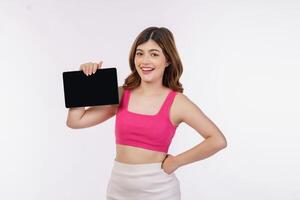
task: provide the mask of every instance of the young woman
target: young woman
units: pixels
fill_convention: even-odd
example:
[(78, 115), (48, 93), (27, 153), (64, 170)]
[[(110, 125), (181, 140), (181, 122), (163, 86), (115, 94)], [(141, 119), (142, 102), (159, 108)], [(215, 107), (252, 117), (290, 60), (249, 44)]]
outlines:
[[(98, 106), (87, 108), (70, 108), (68, 113), (67, 126), (71, 128), (84, 128), (96, 125), (116, 115), (115, 133), (116, 141), (116, 156), (107, 189), (107, 200), (179, 200), (181, 197), (180, 184), (174, 172), (180, 167), (200, 160), (210, 156), (227, 146), (225, 137), (215, 124), (186, 96), (182, 93), (183, 89), (179, 79), (183, 71), (182, 63), (177, 51), (173, 35), (167, 28), (149, 27), (142, 31), (135, 40), (130, 51), (129, 61), (131, 73), (125, 80), (124, 85), (119, 88), (120, 105)], [(206, 139), (192, 148), (176, 156), (167, 153), (177, 128), (183, 121)], [(86, 63), (79, 67), (88, 76), (94, 74), (102, 65), (103, 61), (99, 63)]]

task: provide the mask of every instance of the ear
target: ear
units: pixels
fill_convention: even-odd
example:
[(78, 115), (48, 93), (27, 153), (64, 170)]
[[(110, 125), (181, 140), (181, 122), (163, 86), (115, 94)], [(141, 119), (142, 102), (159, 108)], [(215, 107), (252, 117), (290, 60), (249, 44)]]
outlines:
[(168, 67), (170, 64), (170, 62), (167, 62), (165, 67)]

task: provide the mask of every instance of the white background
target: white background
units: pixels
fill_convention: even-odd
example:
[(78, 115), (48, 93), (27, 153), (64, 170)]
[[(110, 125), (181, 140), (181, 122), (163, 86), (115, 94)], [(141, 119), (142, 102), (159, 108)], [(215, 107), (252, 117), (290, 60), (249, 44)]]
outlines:
[[(184, 67), (184, 71), (181, 80), (185, 89), (184, 93), (215, 122), (227, 138), (227, 148), (208, 158), (182, 167), (175, 172), (180, 181), (183, 200), (266, 200), (293, 200), (300, 199), (300, 164), (299, 129), (300, 99), (299, 91), (300, 79), (300, 1), (225, 1), (219, 0), (207, 1), (141, 1), (134, 0), (122, 1), (70, 1), (32, 0), (24, 1), (2, 0), (0, 4), (0, 64), (1, 70), (0, 87), (1, 91), (0, 140), (0, 199), (11, 200), (94, 200), (105, 199), (105, 192), (115, 155), (114, 130), (115, 117), (99, 125), (87, 129), (72, 130), (66, 126), (67, 110), (64, 106), (62, 71), (78, 70), (81, 63), (104, 61), (103, 68), (117, 66), (119, 86), (130, 73), (128, 61), (130, 47), (138, 33), (149, 26), (165, 26), (173, 32)], [(193, 129), (185, 124), (181, 124), (176, 133), (169, 153), (176, 155), (198, 144), (204, 139)]]

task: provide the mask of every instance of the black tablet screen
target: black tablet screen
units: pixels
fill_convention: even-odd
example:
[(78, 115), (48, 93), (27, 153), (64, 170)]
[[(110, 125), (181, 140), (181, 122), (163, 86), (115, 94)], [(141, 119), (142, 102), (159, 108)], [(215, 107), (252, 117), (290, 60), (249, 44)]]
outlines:
[(101, 69), (97, 69), (96, 73), (88, 76), (83, 73), (83, 71), (73, 71), (63, 72), (63, 82), (64, 88), (65, 106), (66, 108), (91, 106), (104, 105), (119, 104), (119, 102), (117, 72), (116, 68), (105, 68)]

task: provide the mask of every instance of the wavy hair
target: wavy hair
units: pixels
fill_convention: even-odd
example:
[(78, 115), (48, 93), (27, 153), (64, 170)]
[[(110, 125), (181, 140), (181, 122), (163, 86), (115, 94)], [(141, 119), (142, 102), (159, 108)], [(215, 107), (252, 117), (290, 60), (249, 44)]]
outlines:
[(141, 82), (141, 79), (135, 67), (134, 60), (137, 46), (141, 45), (151, 39), (157, 43), (160, 47), (162, 49), (163, 53), (167, 60), (170, 64), (165, 69), (163, 76), (163, 85), (171, 89), (182, 93), (183, 89), (182, 85), (179, 81), (183, 71), (182, 63), (177, 50), (172, 32), (168, 29), (164, 27), (148, 27), (139, 34), (132, 45), (129, 55), (129, 61), (131, 72), (131, 74), (126, 78), (122, 87), (130, 90), (135, 88), (139, 86)]

